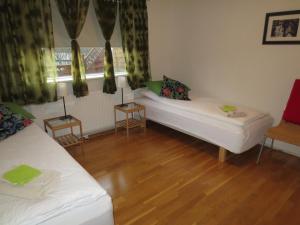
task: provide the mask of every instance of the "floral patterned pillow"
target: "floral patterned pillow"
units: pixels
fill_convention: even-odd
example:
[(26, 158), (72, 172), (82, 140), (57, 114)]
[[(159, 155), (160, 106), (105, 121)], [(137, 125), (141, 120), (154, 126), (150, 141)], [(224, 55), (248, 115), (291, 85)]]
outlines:
[(31, 124), (33, 122), (29, 119), (25, 118), (21, 115), (13, 113), (4, 105), (2, 104), (0, 104), (0, 141), (3, 140), (11, 135), (12, 135), (23, 129)]
[(163, 85), (161, 89), (160, 96), (161, 96), (173, 99), (184, 100), (190, 100), (188, 96), (188, 91), (190, 91), (190, 90), (187, 86), (180, 82), (169, 78), (165, 76), (164, 75), (164, 80)]

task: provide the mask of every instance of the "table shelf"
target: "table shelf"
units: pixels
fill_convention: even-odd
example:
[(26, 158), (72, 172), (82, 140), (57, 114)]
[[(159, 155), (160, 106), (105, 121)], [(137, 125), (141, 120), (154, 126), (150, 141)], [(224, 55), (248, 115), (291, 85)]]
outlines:
[(82, 144), (83, 141), (80, 138), (73, 134), (67, 134), (65, 135), (59, 136), (54, 139), (60, 144), (65, 147), (68, 147), (79, 144)]
[[(139, 120), (137, 119), (132, 118), (128, 119), (128, 128), (132, 128), (136, 127), (143, 126), (144, 122), (143, 119)], [(119, 127), (123, 127), (126, 128), (127, 126), (127, 121), (125, 120), (121, 120), (116, 122), (116, 125), (119, 129)]]

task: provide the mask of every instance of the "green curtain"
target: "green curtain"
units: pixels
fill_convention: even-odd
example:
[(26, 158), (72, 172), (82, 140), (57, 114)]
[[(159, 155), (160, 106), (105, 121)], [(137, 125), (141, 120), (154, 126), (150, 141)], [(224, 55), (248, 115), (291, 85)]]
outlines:
[(119, 11), (120, 17), (120, 24), (122, 40), (122, 44), (125, 57), (126, 68), (128, 75), (128, 82), (130, 87), (134, 90), (141, 87), (144, 87), (146, 81), (150, 80), (149, 61), (148, 26), (148, 20), (147, 7), (146, 0), (122, 0), (119, 5), (120, 9)]
[[(56, 69), (53, 45), (54, 47), (51, 9), (49, 0), (0, 0), (0, 78), (0, 96), (2, 101), (9, 101), (21, 104), (37, 104), (56, 100)], [(47, 83), (47, 78), (50, 78), (55, 82)]]
[(76, 40), (78, 37), (82, 29), (86, 19), (87, 13), (89, 6), (89, 0), (56, 0), (57, 5), (60, 13), (62, 17), (66, 28), (71, 40), (72, 60), (71, 71), (73, 78), (73, 92), (76, 97), (80, 97), (88, 95), (88, 86), (86, 81), (85, 72), (85, 68), (82, 56), (81, 55), (80, 48)]
[(105, 47), (104, 70), (104, 79), (103, 92), (106, 93), (113, 94), (117, 91), (114, 72), (113, 59), (111, 48), (110, 40), (114, 30), (117, 14), (117, 2), (115, 1), (99, 0), (93, 0), (94, 4), (95, 10), (98, 20), (98, 22), (101, 28), (104, 37), (106, 41)]

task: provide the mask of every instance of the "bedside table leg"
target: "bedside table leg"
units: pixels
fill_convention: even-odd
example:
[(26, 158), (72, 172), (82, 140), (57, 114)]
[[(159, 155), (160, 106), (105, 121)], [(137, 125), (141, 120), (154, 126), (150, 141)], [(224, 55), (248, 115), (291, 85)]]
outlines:
[[(84, 152), (83, 145), (84, 144), (83, 133), (81, 121), (79, 126), (80, 128), (80, 140), (81, 138), (80, 142), (80, 146), (82, 154), (84, 155)], [(73, 133), (73, 127), (71, 127), (72, 131), (72, 135)]]
[(144, 125), (144, 132), (146, 132), (146, 110), (144, 108), (144, 116), (143, 120), (145, 121), (143, 121)]
[(114, 114), (115, 128), (115, 135), (117, 132), (117, 128), (116, 115), (116, 109), (114, 109)]
[(129, 135), (129, 120), (128, 113), (126, 113), (126, 126), (127, 138)]
[[(83, 136), (82, 124), (80, 122), (80, 137), (82, 140)], [(73, 127), (72, 130), (73, 132)]]

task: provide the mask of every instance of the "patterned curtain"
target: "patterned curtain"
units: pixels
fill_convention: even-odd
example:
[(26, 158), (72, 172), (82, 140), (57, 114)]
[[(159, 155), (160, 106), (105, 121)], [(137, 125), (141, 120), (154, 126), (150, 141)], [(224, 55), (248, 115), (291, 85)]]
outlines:
[(148, 20), (147, 7), (146, 0), (123, 0), (120, 4), (120, 24), (122, 40), (122, 44), (125, 57), (126, 68), (128, 75), (128, 82), (132, 90), (142, 87), (144, 87), (146, 82), (150, 80), (149, 61), (148, 33)]
[(104, 37), (106, 41), (105, 47), (104, 70), (104, 81), (103, 92), (106, 93), (113, 94), (117, 91), (116, 86), (114, 72), (113, 62), (113, 58), (111, 48), (110, 40), (113, 33), (114, 28), (117, 14), (117, 2), (115, 1), (99, 0), (94, 0), (94, 4), (95, 10), (98, 20), (100, 26)]
[(56, 100), (56, 83), (47, 83), (47, 77), (56, 80), (56, 69), (53, 46), (54, 46), (52, 26), (51, 10), (49, 0), (0, 0), (0, 91), (0, 97), (2, 101), (6, 101), (15, 102), (21, 104), (37, 104)]
[(85, 69), (83, 59), (81, 55), (80, 48), (76, 40), (78, 37), (82, 29), (85, 22), (86, 17), (89, 6), (89, 0), (56, 0), (56, 2), (68, 33), (71, 39), (72, 60), (71, 71), (73, 78), (73, 92), (76, 97), (79, 97), (88, 95), (88, 87), (86, 81), (85, 73)]

